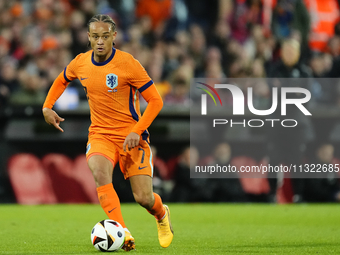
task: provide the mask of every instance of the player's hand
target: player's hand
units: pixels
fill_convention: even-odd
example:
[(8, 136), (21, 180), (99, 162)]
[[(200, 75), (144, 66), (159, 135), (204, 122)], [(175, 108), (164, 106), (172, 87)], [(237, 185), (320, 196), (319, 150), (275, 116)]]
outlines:
[(60, 126), (60, 122), (62, 122), (66, 119), (60, 117), (56, 112), (51, 109), (47, 108), (44, 108), (43, 110), (43, 114), (46, 122), (49, 124), (54, 126), (54, 127), (62, 132), (64, 132), (64, 131)]
[(128, 146), (128, 149), (129, 151), (133, 148), (139, 145), (140, 137), (141, 136), (136, 133), (132, 132), (126, 137), (126, 138), (123, 145), (124, 152), (126, 152), (126, 146)]

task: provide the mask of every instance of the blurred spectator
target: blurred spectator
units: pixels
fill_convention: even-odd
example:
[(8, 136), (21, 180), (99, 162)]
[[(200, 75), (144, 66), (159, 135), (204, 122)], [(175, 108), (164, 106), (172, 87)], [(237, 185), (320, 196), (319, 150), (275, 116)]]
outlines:
[(328, 77), (329, 72), (331, 71), (332, 65), (332, 59), (330, 55), (331, 54), (321, 53), (314, 53), (312, 57), (311, 56), (310, 65), (313, 75), (315, 78), (319, 78)]
[(169, 190), (166, 190), (165, 180), (166, 180), (168, 175), (168, 171), (167, 166), (163, 160), (157, 156), (157, 149), (156, 147), (152, 145), (151, 148), (152, 152), (153, 164), (154, 168), (153, 169), (153, 180), (152, 178), (153, 188), (154, 192), (155, 192), (163, 197), (163, 199), (167, 200)]
[(232, 35), (238, 42), (242, 43), (248, 38), (250, 29), (253, 25), (258, 24), (262, 24), (262, 5), (261, 0), (234, 0), (234, 10), (231, 17), (231, 25)]
[(2, 59), (4, 57), (9, 55), (10, 51), (10, 43), (12, 39), (11, 31), (7, 28), (6, 30), (5, 28), (1, 30), (0, 43), (0, 58)]
[(297, 40), (293, 39), (287, 39), (283, 41), (281, 48), (281, 53), (280, 57), (281, 57), (279, 61), (273, 65), (271, 69), (269, 69), (268, 74), (269, 77), (282, 78), (306, 78), (311, 77), (311, 72), (310, 68), (303, 63), (300, 62), (301, 45)]
[(180, 56), (182, 57), (188, 53), (190, 44), (190, 36), (188, 32), (189, 31), (182, 30), (180, 31), (178, 31), (175, 36), (175, 40), (177, 44), (180, 51)]
[(157, 148), (153, 145), (151, 147), (153, 157), (154, 171), (154, 175), (158, 177), (163, 180), (165, 180), (169, 179), (169, 173), (168, 168), (164, 160), (158, 156), (157, 152), (158, 152)]
[(152, 29), (158, 39), (163, 33), (165, 28), (165, 22), (171, 17), (172, 13), (172, 9), (173, 1), (171, 0), (138, 0), (136, 4), (136, 17), (139, 18), (146, 17), (150, 18), (151, 24)]
[(171, 84), (172, 86), (172, 92), (165, 96), (164, 100), (165, 104), (172, 105), (177, 104), (185, 106), (190, 106), (189, 89), (190, 83), (190, 79), (193, 78), (193, 71), (191, 66), (190, 63), (186, 63), (182, 65), (174, 72), (172, 77), (170, 77)]
[[(331, 172), (321, 172), (319, 178), (309, 178), (304, 180), (303, 200), (306, 202), (340, 202), (340, 185), (338, 177), (338, 173), (333, 171)], [(319, 163), (322, 167), (325, 163), (328, 170), (331, 163), (335, 171), (334, 152), (334, 146), (328, 143), (324, 143), (319, 146), (316, 150), (313, 158), (309, 162), (310, 165), (314, 163), (317, 170)]]
[(165, 79), (163, 66), (165, 65), (165, 61), (163, 53), (164, 49), (163, 45), (159, 44), (157, 48), (154, 48), (152, 52), (150, 53), (153, 60), (149, 62), (149, 64), (147, 68), (149, 74), (152, 78), (159, 92), (163, 99), (172, 91), (172, 87), (169, 81)]
[(204, 70), (205, 55), (206, 47), (206, 39), (204, 35), (204, 33), (201, 27), (196, 24), (192, 24), (190, 28), (191, 42), (189, 48), (189, 54), (193, 59), (195, 62), (195, 69), (194, 74), (195, 72), (195, 77), (199, 77), (203, 76)]
[[(206, 77), (218, 79), (225, 77), (257, 77), (272, 76), (271, 61), (277, 59), (277, 40), (289, 36), (301, 42), (304, 49), (309, 47), (304, 47), (310, 19), (313, 26), (312, 35), (321, 32), (318, 20), (307, 17), (304, 2), (315, 18), (323, 19), (322, 12), (332, 13), (328, 27), (333, 26), (332, 30), (339, 15), (335, 15), (338, 9), (330, 10), (336, 0), (329, 0), (322, 7), (317, 0), (275, 0), (270, 1), (250, 0), (226, 0), (200, 1), (199, 5), (193, 0), (132, 1), (94, 0), (63, 1), (38, 0), (34, 1), (5, 1), (0, 7), (1, 18), (0, 39), (0, 57), (9, 57), (18, 60), (14, 76), (18, 78), (18, 69), (38, 68), (37, 76), (47, 80), (47, 85), (39, 87), (46, 91), (57, 73), (76, 55), (88, 49), (87, 26), (86, 22), (94, 13), (101, 12), (110, 14), (116, 21), (118, 34), (115, 46), (130, 53), (144, 65), (158, 88), (163, 98), (167, 98), (169, 103), (186, 103), (188, 96), (188, 79), (186, 87), (180, 84), (184, 84), (183, 77), (176, 77), (177, 70), (188, 66), (195, 71), (190, 77)], [(330, 55), (314, 56), (308, 64), (313, 68), (315, 77), (339, 77), (339, 39), (332, 31), (325, 42)], [(268, 32), (268, 21), (274, 29), (272, 35)], [(2, 104), (4, 104), (4, 94), (8, 94), (2, 86)], [(259, 86), (261, 93), (266, 94), (265, 86)], [(333, 99), (330, 104), (335, 104)]]
[(224, 69), (226, 72), (227, 77), (235, 78), (243, 71), (245, 67), (242, 62), (242, 59), (241, 54), (243, 50), (242, 45), (235, 40), (231, 39), (226, 46), (226, 51), (225, 56), (228, 60), (225, 64)]
[[(332, 56), (333, 57), (332, 62), (332, 67), (327, 77), (336, 78), (340, 77), (340, 71), (339, 73), (340, 65), (340, 55), (339, 57), (340, 49), (340, 39), (339, 35), (337, 35), (330, 39), (328, 46), (329, 52)], [(340, 22), (339, 23), (340, 25)]]
[(265, 17), (265, 28), (268, 30), (265, 32), (269, 33), (268, 29), (275, 35), (278, 40), (282, 40), (292, 35), (294, 31), (298, 31), (301, 36), (300, 42), (303, 47), (307, 47), (308, 36), (310, 28), (310, 18), (306, 7), (303, 0), (270, 0), (265, 2), (264, 11), (268, 16)]
[(171, 17), (166, 23), (164, 30), (163, 36), (162, 36), (165, 41), (169, 41), (174, 40), (176, 35), (178, 31), (183, 31), (188, 28), (189, 20), (189, 11), (185, 3), (185, 0), (173, 0), (172, 3), (172, 13)]
[(205, 186), (205, 179), (197, 178), (190, 178), (190, 172), (191, 166), (197, 165), (199, 157), (199, 153), (196, 147), (191, 146), (184, 149), (180, 155), (178, 162), (174, 170), (174, 175), (173, 179), (174, 181), (174, 187), (172, 191), (170, 201), (173, 202), (190, 202), (209, 201), (207, 198), (208, 191), (201, 188)]
[(85, 14), (85, 20), (87, 21), (91, 19), (96, 13), (97, 15), (97, 5), (96, 0), (81, 0), (80, 3), (80, 11)]
[(45, 93), (41, 88), (43, 85), (43, 80), (39, 79), (38, 75), (33, 73), (29, 73), (25, 70), (20, 70), (19, 72), (19, 76), (20, 88), (12, 94), (11, 95), (9, 99), (11, 105), (22, 106), (28, 105), (33, 106), (41, 106), (43, 103), (45, 99), (46, 94)]
[(86, 18), (84, 14), (81, 12), (77, 10), (73, 11), (70, 17), (70, 23), (72, 38), (72, 42), (71, 49), (73, 56), (75, 56), (83, 52), (85, 52), (89, 49), (88, 46), (88, 39), (86, 23)]
[(133, 22), (135, 18), (134, 19), (135, 7), (135, 1), (133, 0), (108, 0), (108, 1), (110, 5), (119, 15), (119, 22), (121, 29), (126, 30)]
[(329, 55), (330, 53), (332, 57), (337, 58), (339, 55), (340, 57), (340, 37), (339, 35), (335, 35), (335, 36), (331, 38), (328, 42), (328, 49)]
[(181, 77), (175, 77), (172, 83), (172, 92), (166, 96), (164, 100), (165, 104), (172, 105), (178, 105), (189, 106), (190, 104), (190, 100), (188, 95), (189, 89), (189, 85), (185, 79)]
[[(287, 165), (291, 164), (296, 165), (301, 165), (304, 155), (307, 141), (313, 133), (310, 119), (305, 115), (294, 105), (287, 105), (285, 118), (297, 120), (298, 124), (294, 127), (289, 127), (289, 128), (278, 125), (268, 129), (267, 137), (267, 141), (269, 160), (269, 164), (277, 166), (281, 164)], [(269, 73), (269, 77), (274, 77), (270, 81), (272, 87), (300, 87), (310, 89), (309, 80), (299, 78), (307, 78), (311, 77), (311, 73), (308, 67), (301, 63), (299, 63), (300, 55), (300, 45), (298, 41), (294, 39), (287, 39), (282, 43), (281, 50), (281, 58), (278, 63), (276, 63)], [(300, 179), (292, 177), (293, 189), (298, 201), (302, 194), (302, 183)], [(271, 188), (271, 193), (275, 196), (277, 186), (276, 173), (270, 173), (269, 177), (269, 181)], [(281, 119), (281, 107), (278, 108), (271, 116), (270, 118)], [(297, 93), (295, 94), (291, 94), (291, 97), (298, 98), (302, 96), (301, 94)], [(281, 94), (278, 92), (278, 105), (281, 106)], [(290, 78), (290, 80), (284, 79), (285, 78)]]
[(309, 38), (309, 47), (312, 51), (321, 52), (325, 52), (327, 48), (327, 44), (328, 40), (334, 36), (335, 30), (334, 31), (335, 26), (340, 19), (339, 12), (339, 8), (337, 0), (304, 0), (311, 18), (311, 28)]
[(319, 105), (332, 105), (336, 104), (338, 98), (337, 93), (337, 85), (335, 84), (333, 79), (324, 79), (332, 75), (331, 73), (333, 62), (331, 55), (327, 53), (313, 53), (310, 62), (310, 66), (313, 73), (313, 77), (317, 78), (319, 79), (314, 79), (312, 84), (311, 91), (313, 97), (315, 102)]
[(266, 71), (264, 65), (264, 61), (260, 58), (256, 58), (252, 63), (250, 73), (251, 71), (251, 77), (258, 78), (264, 78), (268, 75), (266, 75)]
[(6, 105), (12, 93), (18, 89), (19, 88), (19, 84), (16, 75), (16, 70), (17, 66), (16, 61), (8, 59), (1, 64), (0, 73), (0, 109)]
[(226, 77), (225, 73), (223, 72), (222, 63), (222, 58), (221, 51), (216, 47), (211, 47), (207, 49), (205, 60), (205, 68), (204, 77), (209, 79), (210, 82), (214, 84), (215, 83), (216, 84), (220, 82), (222, 78)]
[(208, 39), (210, 40), (210, 44), (215, 46), (219, 48), (221, 51), (224, 50), (225, 47), (228, 41), (231, 36), (231, 29), (229, 25), (229, 23), (222, 19), (217, 22), (212, 34), (212, 36)]
[(220, 2), (231, 1), (229, 0), (200, 0), (200, 2), (198, 5), (196, 0), (185, 0), (185, 3), (189, 12), (189, 25), (193, 24), (197, 24), (199, 26), (206, 32), (207, 32), (215, 26), (216, 19), (223, 18), (222, 14), (219, 13), (219, 10), (223, 10), (226, 8), (221, 8), (223, 4), (223, 3)]
[(165, 59), (164, 63), (163, 68), (164, 77), (168, 77), (170, 75), (176, 70), (177, 70), (180, 64), (180, 59), (179, 59), (181, 55), (181, 51), (179, 47), (178, 43), (174, 42), (170, 42), (167, 45), (166, 49), (165, 47)]
[[(209, 197), (208, 201), (215, 202), (244, 202), (248, 200), (244, 192), (240, 182), (239, 177), (236, 173), (225, 173), (224, 178), (215, 179), (209, 178), (205, 186), (205, 189)], [(227, 142), (223, 142), (218, 144), (217, 144), (212, 155), (206, 158), (202, 164), (209, 166), (217, 166), (215, 165), (223, 166), (227, 166), (231, 165), (232, 156), (232, 152), (231, 147)]]
[[(259, 44), (263, 41), (265, 40), (264, 31), (262, 26), (260, 25), (255, 25), (251, 27), (250, 34), (249, 36), (244, 43), (244, 46), (243, 46), (246, 53), (246, 57), (249, 58), (254, 59), (258, 54), (259, 56), (258, 52)], [(272, 51), (272, 49), (270, 49), (270, 54)]]
[[(250, 84), (248, 85), (253, 88), (253, 106), (257, 109), (261, 110), (268, 109), (268, 105), (270, 105), (272, 98), (271, 92), (267, 83), (265, 79), (263, 79), (259, 76), (258, 79), (252, 79)], [(254, 62), (254, 67), (256, 63), (257, 62)]]

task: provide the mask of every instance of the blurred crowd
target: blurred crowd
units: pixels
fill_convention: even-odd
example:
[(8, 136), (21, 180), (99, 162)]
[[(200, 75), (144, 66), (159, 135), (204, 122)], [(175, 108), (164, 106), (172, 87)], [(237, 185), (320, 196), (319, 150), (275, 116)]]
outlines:
[[(220, 142), (215, 147), (211, 154), (205, 155), (200, 154), (199, 150), (194, 146), (187, 146), (176, 156), (164, 161), (155, 154), (154, 165), (154, 175), (153, 182), (154, 190), (161, 194), (164, 200), (174, 202), (255, 202), (286, 203), (301, 203), (340, 202), (340, 172), (336, 171), (324, 172), (314, 177), (308, 174), (306, 174), (295, 180), (290, 174), (284, 174), (274, 177), (267, 173), (257, 172), (240, 172), (241, 168), (268, 165), (271, 160), (267, 156), (257, 161), (254, 157), (242, 155), (236, 155), (232, 144), (225, 142)], [(329, 142), (318, 142), (311, 145), (309, 153), (305, 154), (302, 163), (311, 166), (332, 166), (334, 169), (340, 165), (340, 159), (335, 156), (335, 148), (333, 144)], [(195, 172), (195, 166), (217, 166), (233, 166), (238, 172), (224, 172), (224, 178), (213, 178), (209, 173), (201, 178), (190, 178), (191, 173)], [(274, 188), (272, 184), (273, 180), (275, 183)], [(152, 148), (154, 153), (155, 147)]]
[[(276, 73), (272, 70), (281, 60), (292, 69), (295, 65), (303, 66), (307, 77), (339, 77), (338, 67), (340, 63), (340, 44), (339, 5), (337, 0), (205, 0), (199, 2), (192, 0), (50, 0), (1, 0), (0, 8), (0, 109), (7, 105), (41, 105), (48, 89), (56, 77), (77, 54), (88, 50), (87, 21), (96, 13), (109, 14), (117, 24), (116, 48), (129, 52), (140, 61), (154, 81), (166, 105), (179, 104), (185, 106), (190, 105), (189, 88), (190, 79), (194, 77), (216, 78), (233, 77), (273, 77)], [(316, 84), (312, 90), (320, 103), (335, 105), (339, 104), (339, 90), (338, 86), (324, 88)], [(255, 88), (254, 94), (265, 99), (269, 94), (269, 87), (262, 84)], [(283, 41), (289, 38), (297, 42), (294, 47), (283, 52), (282, 47)], [(297, 60), (284, 61), (284, 54), (290, 59), (296, 50)], [(84, 93), (80, 92), (81, 99), (86, 99)]]
[[(57, 76), (77, 54), (88, 51), (87, 21), (95, 14), (108, 14), (116, 21), (117, 35), (114, 47), (132, 54), (145, 68), (157, 87), (166, 105), (190, 106), (190, 79), (195, 78), (209, 78), (218, 80), (225, 78), (264, 78), (269, 77), (292, 78), (340, 78), (340, 21), (339, 0), (137, 0), (0, 0), (0, 112), (7, 106), (42, 106), (48, 90)], [(155, 190), (162, 189), (168, 200), (181, 202), (192, 201), (270, 201), (270, 190), (276, 191), (279, 184), (276, 177), (274, 183), (259, 183), (260, 191), (250, 191), (245, 180), (241, 178), (226, 185), (229, 180), (210, 180), (190, 179), (190, 157), (199, 159), (199, 151), (195, 148), (187, 147), (171, 161), (165, 162), (155, 156), (156, 177), (154, 181)], [(328, 107), (340, 106), (340, 84), (319, 80), (309, 87), (315, 103)], [(309, 181), (299, 182), (298, 187), (312, 187), (319, 184), (320, 190), (329, 190), (320, 201), (340, 201), (338, 183), (329, 178), (314, 184)], [(270, 102), (270, 84), (259, 82), (254, 85), (254, 105), (257, 109), (268, 106)], [(210, 158), (204, 158), (207, 165), (219, 160), (224, 164), (232, 162), (230, 145), (226, 144), (219, 146)], [(301, 162), (306, 141), (300, 141), (299, 129), (293, 137), (271, 134), (296, 147), (297, 163)], [(274, 144), (268, 144), (268, 150), (282, 156), (293, 148), (288, 146), (285, 151), (274, 146), (283, 142), (269, 139)], [(76, 79), (69, 86), (75, 88), (80, 99), (85, 101), (86, 97), (79, 83)], [(325, 150), (333, 155), (332, 145), (322, 145)], [(282, 163), (282, 159), (270, 157), (271, 162)], [(307, 188), (303, 188), (298, 192), (301, 197)]]

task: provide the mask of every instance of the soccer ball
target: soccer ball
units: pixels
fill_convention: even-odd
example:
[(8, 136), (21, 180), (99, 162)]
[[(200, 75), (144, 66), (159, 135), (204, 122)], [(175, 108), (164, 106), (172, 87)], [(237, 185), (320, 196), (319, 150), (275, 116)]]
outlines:
[(106, 219), (108, 220), (103, 220), (97, 223), (93, 228), (91, 234), (91, 241), (93, 245), (97, 250), (105, 252), (115, 251), (119, 250), (123, 246), (125, 239), (125, 232), (121, 224), (113, 220), (110, 220)]

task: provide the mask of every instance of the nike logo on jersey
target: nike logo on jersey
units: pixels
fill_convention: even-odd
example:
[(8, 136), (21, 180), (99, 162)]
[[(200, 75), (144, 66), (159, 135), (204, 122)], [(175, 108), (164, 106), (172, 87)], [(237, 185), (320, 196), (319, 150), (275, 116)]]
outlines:
[(84, 78), (80, 77), (81, 81), (82, 80), (88, 79), (88, 77)]
[(139, 170), (141, 170), (147, 167), (147, 166), (143, 167), (139, 167)]
[(110, 213), (118, 207), (113, 208), (113, 209), (108, 211), (108, 213)]

